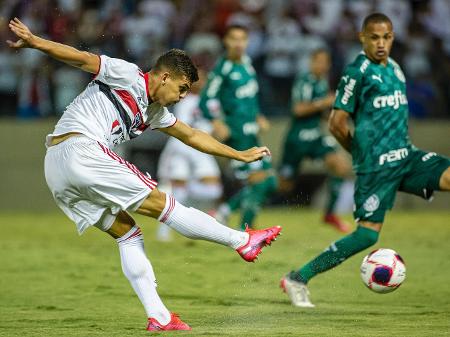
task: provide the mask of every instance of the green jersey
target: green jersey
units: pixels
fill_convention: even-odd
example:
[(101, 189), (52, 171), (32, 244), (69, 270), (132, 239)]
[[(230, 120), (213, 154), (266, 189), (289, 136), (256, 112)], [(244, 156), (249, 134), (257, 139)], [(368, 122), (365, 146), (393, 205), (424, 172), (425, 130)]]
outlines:
[(349, 113), (354, 122), (355, 128), (351, 149), (354, 169), (358, 173), (366, 173), (379, 171), (383, 169), (398, 166), (407, 158), (411, 151), (411, 145), (408, 133), (408, 104), (406, 94), (406, 87), (404, 74), (398, 64), (389, 58), (387, 65), (373, 63), (364, 53), (360, 53), (352, 64), (347, 66), (338, 86), (334, 108), (343, 110)]
[[(311, 102), (315, 100), (324, 98), (329, 93), (329, 86), (326, 79), (316, 77), (311, 73), (305, 73), (297, 76), (292, 89), (292, 109), (298, 102)], [(303, 117), (293, 116), (287, 138), (293, 141), (296, 140), (311, 140), (319, 138), (321, 134), (320, 130), (321, 112), (317, 112), (317, 113)]]
[(240, 63), (234, 62), (223, 57), (219, 60), (211, 73), (209, 74), (207, 83), (202, 91), (199, 106), (204, 116), (208, 119), (221, 119), (226, 123), (230, 130), (230, 139), (228, 139), (227, 144), (238, 150), (244, 150), (258, 145), (257, 136), (259, 129), (256, 118), (260, 111), (257, 94), (259, 90), (256, 74), (249, 57), (245, 56)]

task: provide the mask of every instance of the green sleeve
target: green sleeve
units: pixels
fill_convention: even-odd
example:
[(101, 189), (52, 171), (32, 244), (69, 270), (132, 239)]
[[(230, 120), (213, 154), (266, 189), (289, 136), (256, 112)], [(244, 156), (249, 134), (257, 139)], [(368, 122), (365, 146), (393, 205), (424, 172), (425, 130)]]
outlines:
[(220, 100), (220, 96), (223, 85), (225, 78), (222, 73), (222, 62), (219, 62), (213, 70), (209, 73), (207, 82), (203, 89), (201, 93), (199, 107), (202, 113), (205, 118), (211, 120), (215, 119), (222, 118), (222, 108)]
[(334, 105), (334, 109), (338, 109), (343, 110), (351, 114), (354, 114), (358, 108), (358, 106), (362, 83), (362, 75), (361, 71), (357, 68), (353, 66), (348, 66), (344, 71), (343, 75), (340, 80), (336, 93), (336, 97)]

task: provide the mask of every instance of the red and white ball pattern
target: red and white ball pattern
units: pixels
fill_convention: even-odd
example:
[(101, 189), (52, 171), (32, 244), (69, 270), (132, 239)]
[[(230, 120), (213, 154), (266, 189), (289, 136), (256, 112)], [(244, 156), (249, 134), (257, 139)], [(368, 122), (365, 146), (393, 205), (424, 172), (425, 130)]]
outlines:
[(378, 293), (386, 293), (391, 292), (398, 288), (406, 278), (406, 270), (404, 262), (398, 253), (391, 249), (377, 249), (364, 258), (360, 268), (361, 276), (364, 283), (371, 290)]

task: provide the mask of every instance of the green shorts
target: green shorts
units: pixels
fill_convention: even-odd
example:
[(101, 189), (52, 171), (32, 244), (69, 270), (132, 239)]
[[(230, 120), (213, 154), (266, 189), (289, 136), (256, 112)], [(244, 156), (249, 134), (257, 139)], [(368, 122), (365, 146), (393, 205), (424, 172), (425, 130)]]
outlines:
[(337, 151), (337, 143), (335, 139), (320, 132), (314, 137), (313, 132), (318, 129), (301, 130), (303, 131), (310, 132), (312, 139), (308, 140), (302, 139), (287, 139), (284, 146), (282, 161), (279, 169), (279, 173), (281, 177), (288, 179), (294, 178), (297, 173), (300, 164), (304, 158), (317, 159), (322, 159), (329, 153)]
[(271, 171), (272, 169), (271, 157), (266, 156), (262, 159), (254, 162), (248, 163), (240, 162), (242, 161), (232, 160), (230, 164), (234, 174), (237, 179), (243, 180), (247, 179), (250, 174), (257, 171)]
[(355, 186), (354, 202), (355, 204), (354, 215), (355, 221), (367, 221), (375, 223), (383, 223), (386, 211), (392, 208), (395, 200), (396, 192), (400, 191), (416, 195), (428, 200), (431, 198), (434, 190), (439, 190), (439, 184), (440, 178), (445, 170), (450, 166), (450, 159), (432, 152), (426, 152), (413, 148), (408, 156), (400, 165), (387, 169), (370, 173), (357, 174)]

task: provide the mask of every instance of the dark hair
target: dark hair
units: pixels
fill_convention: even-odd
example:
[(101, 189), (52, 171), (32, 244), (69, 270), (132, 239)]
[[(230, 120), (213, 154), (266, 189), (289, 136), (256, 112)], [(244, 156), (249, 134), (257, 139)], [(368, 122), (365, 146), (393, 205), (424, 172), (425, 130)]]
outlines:
[(392, 21), (391, 21), (389, 17), (384, 14), (380, 13), (372, 13), (365, 18), (362, 25), (362, 31), (365, 31), (368, 25), (372, 23), (388, 23), (393, 27)]
[(159, 58), (158, 58), (154, 67), (155, 71), (167, 70), (171, 73), (180, 76), (186, 76), (191, 84), (199, 80), (197, 69), (190, 58), (185, 51), (178, 49), (172, 49), (161, 55)]
[(229, 24), (231, 25), (227, 25), (224, 32), (224, 36), (228, 35), (228, 34), (231, 30), (236, 29), (244, 31), (247, 35), (249, 31), (248, 27), (245, 26), (240, 24)]

